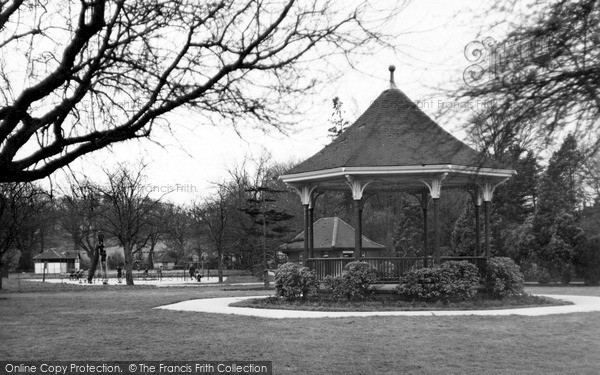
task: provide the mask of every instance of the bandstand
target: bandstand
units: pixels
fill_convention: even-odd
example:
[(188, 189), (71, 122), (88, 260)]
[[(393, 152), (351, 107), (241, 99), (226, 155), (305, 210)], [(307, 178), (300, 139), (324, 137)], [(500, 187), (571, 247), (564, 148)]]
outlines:
[[(517, 173), (500, 163), (484, 156), (451, 135), (430, 118), (395, 85), (394, 78), (394, 67), (390, 66), (390, 87), (381, 94), (358, 119), (331, 143), (314, 155), (279, 177), (299, 194), (304, 211), (304, 232), (309, 234), (304, 242), (303, 257), (306, 265), (316, 270), (320, 278), (332, 273), (338, 273), (351, 260), (347, 258), (314, 258), (313, 214), (315, 194), (327, 191), (350, 191), (353, 199), (355, 220), (355, 246), (352, 260), (361, 260), (371, 263), (385, 280), (397, 279), (406, 270), (416, 267), (425, 267), (451, 259), (464, 259), (473, 262), (481, 269), (491, 254), (490, 243), (490, 219), (494, 189)], [(423, 244), (429, 256), (408, 258), (365, 258), (362, 252), (362, 208), (364, 195), (378, 192), (409, 192), (420, 197), (425, 233), (428, 233), (427, 218), (431, 206), (433, 213), (433, 236), (431, 247), (425, 235)], [(439, 233), (439, 201), (443, 189), (462, 188), (470, 192), (474, 202), (476, 222), (477, 250), (473, 257), (444, 257), (440, 254)], [(480, 249), (480, 234), (479, 211), (482, 204), (484, 211), (484, 249)]]

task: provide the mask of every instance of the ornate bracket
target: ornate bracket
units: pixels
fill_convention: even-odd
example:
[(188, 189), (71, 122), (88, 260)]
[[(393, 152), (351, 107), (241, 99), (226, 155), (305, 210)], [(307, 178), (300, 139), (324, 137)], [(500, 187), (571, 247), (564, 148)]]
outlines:
[(483, 201), (483, 197), (480, 189), (477, 189), (475, 200), (475, 202), (474, 202), (476, 206), (481, 206)]
[(356, 200), (361, 200), (365, 189), (372, 181), (368, 181), (363, 185), (360, 180), (355, 179), (351, 176), (350, 175), (346, 175), (347, 182), (345, 183), (351, 188), (353, 199)]
[(480, 187), (477, 187), (472, 190), (470, 189), (469, 188), (468, 192), (471, 197), (472, 201), (475, 206), (481, 206), (483, 201), (483, 200)]
[(303, 185), (303, 186), (299, 188), (295, 186), (291, 185), (292, 188), (297, 192), (300, 197), (302, 205), (307, 205), (311, 206), (313, 202), (312, 195), (313, 191), (319, 186), (317, 185), (313, 186), (307, 185)]
[(430, 184), (424, 180), (421, 180), (422, 183), (426, 185), (429, 190), (430, 195), (432, 199), (440, 198), (441, 192), (442, 183), (448, 174), (449, 173), (444, 173), (432, 179), (431, 184)]
[(497, 187), (502, 184), (508, 180), (508, 178), (506, 178), (494, 185), (488, 181), (483, 182), (483, 184), (478, 184), (479, 188), (478, 198), (478, 202), (482, 202), (481, 201), (482, 198), (484, 202), (488, 202), (492, 201), (493, 195), (494, 192)]

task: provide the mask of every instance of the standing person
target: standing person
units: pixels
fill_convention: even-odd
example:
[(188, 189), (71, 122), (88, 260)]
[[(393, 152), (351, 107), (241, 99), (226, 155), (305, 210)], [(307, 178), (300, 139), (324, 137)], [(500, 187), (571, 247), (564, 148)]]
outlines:
[(121, 281), (122, 277), (122, 268), (119, 264), (119, 266), (117, 266), (117, 273), (118, 283), (119, 283), (123, 282)]
[(190, 278), (193, 279), (194, 279), (195, 275), (195, 271), (196, 271), (194, 266), (192, 264), (189, 269)]

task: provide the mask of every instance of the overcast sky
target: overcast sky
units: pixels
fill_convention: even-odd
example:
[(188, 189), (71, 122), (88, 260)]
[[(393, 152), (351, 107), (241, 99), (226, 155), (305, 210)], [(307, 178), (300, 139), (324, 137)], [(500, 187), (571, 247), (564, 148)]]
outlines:
[[(229, 169), (248, 158), (257, 157), (268, 151), (275, 162), (301, 161), (317, 152), (331, 140), (326, 135), (332, 110), (331, 101), (336, 95), (342, 100), (346, 118), (352, 123), (381, 92), (389, 87), (389, 65), (396, 65), (395, 79), (398, 87), (414, 101), (421, 101), (423, 110), (434, 118), (440, 105), (452, 105), (454, 99), (444, 97), (440, 90), (462, 84), (462, 73), (469, 63), (464, 56), (464, 47), (477, 38), (482, 29), (486, 29), (490, 20), (482, 17), (481, 1), (420, 0), (411, 2), (393, 23), (396, 30), (403, 33), (398, 40), (400, 54), (389, 50), (374, 51), (373, 55), (362, 59), (355, 70), (348, 68), (347, 73), (308, 100), (313, 103), (303, 116), (298, 117), (295, 129), (288, 134), (272, 133), (266, 134), (260, 131), (244, 130), (244, 124), (239, 124), (241, 138), (233, 129), (202, 124), (192, 113), (178, 113), (167, 116), (174, 134), (159, 129), (153, 130), (153, 137), (161, 146), (147, 140), (131, 141), (83, 157), (71, 164), (71, 169), (78, 174), (85, 174), (96, 180), (101, 177), (100, 168), (110, 168), (119, 162), (134, 163), (143, 160), (147, 163), (148, 183), (150, 189), (175, 190), (166, 195), (166, 199), (179, 203), (189, 203), (210, 193), (213, 183), (225, 180)], [(462, 139), (457, 125), (441, 122), (441, 126)], [(61, 182), (61, 172), (56, 172), (55, 180)], [(488, 35), (497, 38), (501, 35)]]

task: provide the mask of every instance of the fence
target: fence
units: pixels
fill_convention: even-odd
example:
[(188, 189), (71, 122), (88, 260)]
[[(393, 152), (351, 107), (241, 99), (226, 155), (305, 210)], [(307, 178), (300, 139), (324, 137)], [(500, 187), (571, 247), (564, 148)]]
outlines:
[[(412, 269), (415, 269), (434, 266), (435, 262), (433, 257), (373, 257), (371, 258), (361, 258), (360, 261), (368, 263), (377, 270), (378, 282), (386, 283), (391, 282), (397, 282), (404, 274)], [(316, 258), (307, 260), (306, 265), (311, 269), (315, 270), (318, 279), (321, 280), (327, 276), (337, 276), (341, 274), (348, 263), (355, 261), (355, 258)], [(453, 261), (469, 261), (477, 266), (481, 275), (485, 273), (486, 257), (442, 257), (440, 262)]]

